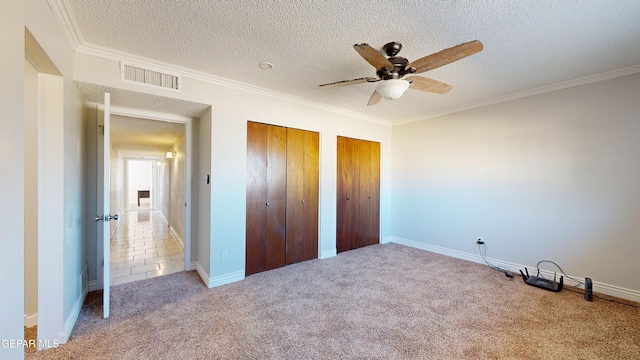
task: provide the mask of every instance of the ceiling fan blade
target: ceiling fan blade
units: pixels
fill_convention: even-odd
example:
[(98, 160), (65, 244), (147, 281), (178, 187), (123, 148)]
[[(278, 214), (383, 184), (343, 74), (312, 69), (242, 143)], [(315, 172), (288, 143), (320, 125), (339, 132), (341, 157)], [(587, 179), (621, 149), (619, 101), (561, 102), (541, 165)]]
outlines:
[(382, 99), (382, 95), (376, 90), (375, 89), (369, 100), (367, 106), (371, 106), (376, 104)]
[(480, 41), (475, 40), (470, 42), (464, 43), (421, 58), (410, 63), (406, 66), (406, 70), (412, 67), (416, 69), (415, 73), (420, 73), (431, 70), (467, 57), (483, 50), (483, 45)]
[(354, 49), (368, 62), (378, 70), (385, 69), (392, 70), (394, 67), (394, 65), (378, 51), (365, 43), (360, 44), (355, 44)]
[(364, 78), (359, 78), (348, 80), (339, 81), (325, 84), (317, 85), (320, 87), (335, 87), (349, 85), (362, 83), (367, 82), (375, 82), (380, 80), (380, 79), (372, 77), (362, 77)]
[(452, 86), (432, 79), (419, 76), (410, 76), (405, 79), (411, 82), (409, 87), (413, 89), (434, 93), (440, 94), (444, 94), (448, 92), (452, 89)]

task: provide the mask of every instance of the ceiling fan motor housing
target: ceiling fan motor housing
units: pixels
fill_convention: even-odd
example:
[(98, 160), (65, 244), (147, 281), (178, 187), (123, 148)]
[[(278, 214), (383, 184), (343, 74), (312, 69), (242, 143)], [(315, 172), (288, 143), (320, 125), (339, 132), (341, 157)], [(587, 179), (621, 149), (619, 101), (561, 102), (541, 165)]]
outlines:
[(408, 72), (405, 69), (409, 62), (406, 58), (398, 56), (394, 56), (387, 59), (394, 65), (394, 68), (386, 70), (385, 69), (381, 69), (376, 72), (379, 78), (386, 80), (391, 79), (397, 79), (405, 75)]

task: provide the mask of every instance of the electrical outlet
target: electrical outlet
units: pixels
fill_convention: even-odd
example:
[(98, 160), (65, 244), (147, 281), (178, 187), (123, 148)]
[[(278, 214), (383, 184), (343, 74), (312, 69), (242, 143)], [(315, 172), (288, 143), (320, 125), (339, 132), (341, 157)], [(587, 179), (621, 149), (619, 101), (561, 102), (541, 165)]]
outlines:
[(482, 237), (478, 237), (477, 241), (475, 242), (480, 245), (485, 243)]
[(228, 259), (228, 255), (229, 257), (228, 251), (223, 251), (221, 254), (221, 260), (223, 261), (227, 261)]

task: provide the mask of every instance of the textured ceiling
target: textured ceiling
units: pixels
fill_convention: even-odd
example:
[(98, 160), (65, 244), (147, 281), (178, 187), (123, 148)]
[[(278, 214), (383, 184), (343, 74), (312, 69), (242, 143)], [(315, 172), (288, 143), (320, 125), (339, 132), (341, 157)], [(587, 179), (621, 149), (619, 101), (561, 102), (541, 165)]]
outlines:
[[(640, 70), (640, 0), (541, 0), (411, 1), (393, 0), (359, 1), (326, 0), (322, 1), (258, 0), (236, 1), (167, 1), (57, 0), (61, 5), (69, 7), (78, 29), (81, 46), (98, 46), (183, 67), (375, 117), (399, 122), (480, 104), (594, 75), (630, 67)], [(411, 60), (475, 39), (484, 43), (484, 51), (422, 75), (453, 85), (453, 90), (444, 96), (410, 90), (400, 99), (393, 101), (384, 100), (372, 107), (365, 106), (375, 85), (368, 83), (336, 88), (317, 88), (318, 84), (366, 76), (375, 76), (375, 70), (354, 51), (353, 44), (365, 42), (378, 49), (391, 40), (404, 44), (399, 55)], [(257, 65), (265, 60), (274, 64), (273, 70), (261, 70)]]

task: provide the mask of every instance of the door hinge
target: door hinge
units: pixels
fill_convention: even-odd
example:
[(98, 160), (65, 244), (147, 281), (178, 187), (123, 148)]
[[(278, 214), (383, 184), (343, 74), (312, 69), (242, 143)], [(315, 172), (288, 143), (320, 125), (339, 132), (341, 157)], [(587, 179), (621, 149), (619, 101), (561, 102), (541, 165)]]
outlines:
[(98, 125), (98, 126), (100, 129), (102, 135), (104, 135), (104, 125)]

